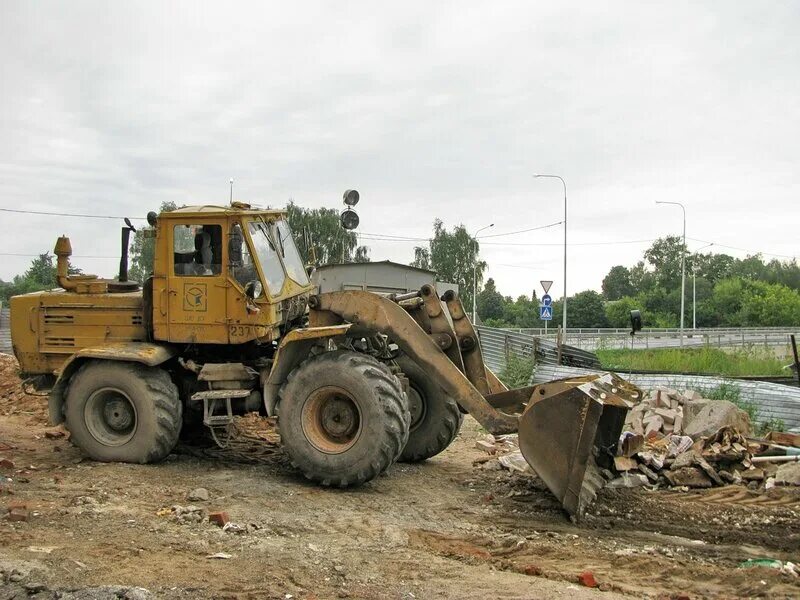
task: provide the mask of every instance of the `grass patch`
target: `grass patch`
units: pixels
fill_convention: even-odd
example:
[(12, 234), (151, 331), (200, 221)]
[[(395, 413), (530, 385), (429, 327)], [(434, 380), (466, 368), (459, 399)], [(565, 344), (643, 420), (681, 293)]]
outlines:
[(663, 372), (709, 374), (728, 376), (776, 376), (787, 375), (783, 369), (784, 363), (765, 349), (753, 347), (727, 352), (717, 348), (705, 346), (701, 348), (690, 348), (680, 349), (672, 348), (645, 350), (611, 349), (600, 349), (596, 352), (604, 368), (623, 372), (628, 369)]

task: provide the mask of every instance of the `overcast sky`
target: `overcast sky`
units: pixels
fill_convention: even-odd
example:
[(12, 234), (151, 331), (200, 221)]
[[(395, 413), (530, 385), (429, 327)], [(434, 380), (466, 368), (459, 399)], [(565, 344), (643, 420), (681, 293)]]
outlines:
[[(494, 235), (556, 222), (563, 219), (563, 195), (559, 180), (532, 179), (532, 173), (557, 173), (567, 181), (569, 196), (569, 293), (599, 286), (611, 265), (633, 265), (653, 238), (681, 232), (681, 208), (655, 205), (656, 199), (685, 203), (690, 250), (710, 241), (756, 252), (797, 256), (800, 221), (800, 5), (796, 2), (545, 3), (541, 2), (264, 3), (0, 2), (0, 208), (142, 216), (165, 201), (187, 204), (227, 203), (229, 177), (235, 177), (235, 199), (279, 207), (291, 198), (303, 206), (340, 207), (344, 188), (360, 190), (360, 232), (426, 238), (437, 216), (449, 226), (463, 223), (471, 232), (491, 222)], [(69, 233), (78, 267), (111, 276), (118, 263), (120, 223), (109, 220), (26, 216), (0, 212), (0, 279), (24, 271), (32, 255), (51, 249), (58, 234)], [(481, 249), (500, 290), (508, 296), (531, 292), (542, 278), (556, 280), (551, 294), (562, 294), (562, 226), (542, 231), (485, 239)], [(368, 240), (372, 258), (410, 262), (414, 241)], [(736, 257), (748, 253), (719, 247)]]

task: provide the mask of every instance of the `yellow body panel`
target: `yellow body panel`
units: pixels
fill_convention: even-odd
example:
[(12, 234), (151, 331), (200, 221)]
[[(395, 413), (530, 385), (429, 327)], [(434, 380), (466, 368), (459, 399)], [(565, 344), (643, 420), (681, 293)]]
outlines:
[(58, 373), (66, 360), (82, 348), (102, 346), (121, 342), (144, 341), (146, 337), (143, 321), (142, 292), (107, 294), (93, 294), (75, 293), (57, 290), (45, 292), (37, 292), (14, 297), (10, 300), (12, 346), (24, 373)]

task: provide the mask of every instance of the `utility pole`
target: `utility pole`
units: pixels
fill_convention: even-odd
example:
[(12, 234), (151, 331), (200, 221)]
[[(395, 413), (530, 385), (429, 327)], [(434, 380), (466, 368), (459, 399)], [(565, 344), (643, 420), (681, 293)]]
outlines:
[(492, 223), (477, 230), (473, 236), (474, 253), (473, 268), (473, 287), (472, 310), (472, 321), (474, 325), (477, 321), (476, 303), (477, 293), (477, 265), (478, 255), (477, 234), (484, 230), (493, 227), (495, 223)]
[(567, 187), (563, 178), (559, 175), (539, 174), (534, 174), (535, 178), (543, 177), (546, 178), (555, 178), (560, 180), (563, 186), (564, 194), (564, 234), (563, 257), (563, 274), (564, 278), (563, 285), (564, 285), (563, 292), (562, 307), (563, 311), (562, 316), (562, 326), (563, 336), (562, 341), (566, 341), (567, 327)]
[(656, 201), (656, 204), (668, 204), (680, 206), (683, 212), (683, 243), (681, 259), (681, 286), (680, 331), (680, 347), (682, 348), (684, 344), (684, 329), (685, 295), (685, 269), (686, 247), (686, 214), (685, 207), (680, 202)]

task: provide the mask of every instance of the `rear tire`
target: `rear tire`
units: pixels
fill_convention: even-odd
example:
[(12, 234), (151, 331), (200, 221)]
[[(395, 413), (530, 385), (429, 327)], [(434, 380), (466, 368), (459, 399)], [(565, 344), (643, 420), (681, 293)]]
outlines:
[(409, 380), (409, 400), (412, 416), (409, 439), (398, 460), (405, 462), (419, 462), (435, 456), (447, 448), (457, 435), (463, 420), (463, 416), (456, 402), (420, 367), (410, 357), (403, 355), (395, 361)]
[(66, 399), (65, 424), (71, 435), (71, 440), (94, 460), (108, 462), (150, 463), (160, 461), (170, 453), (177, 442), (182, 422), (182, 407), (177, 388), (166, 371), (136, 363), (108, 361), (90, 361), (81, 367), (71, 379)]
[(278, 411), (278, 425), (283, 445), (293, 465), (309, 479), (322, 485), (344, 487), (361, 484), (378, 476), (396, 461), (408, 439), (410, 416), (406, 397), (399, 381), (386, 366), (370, 356), (348, 351), (334, 351), (312, 357), (293, 370), (281, 390)]

